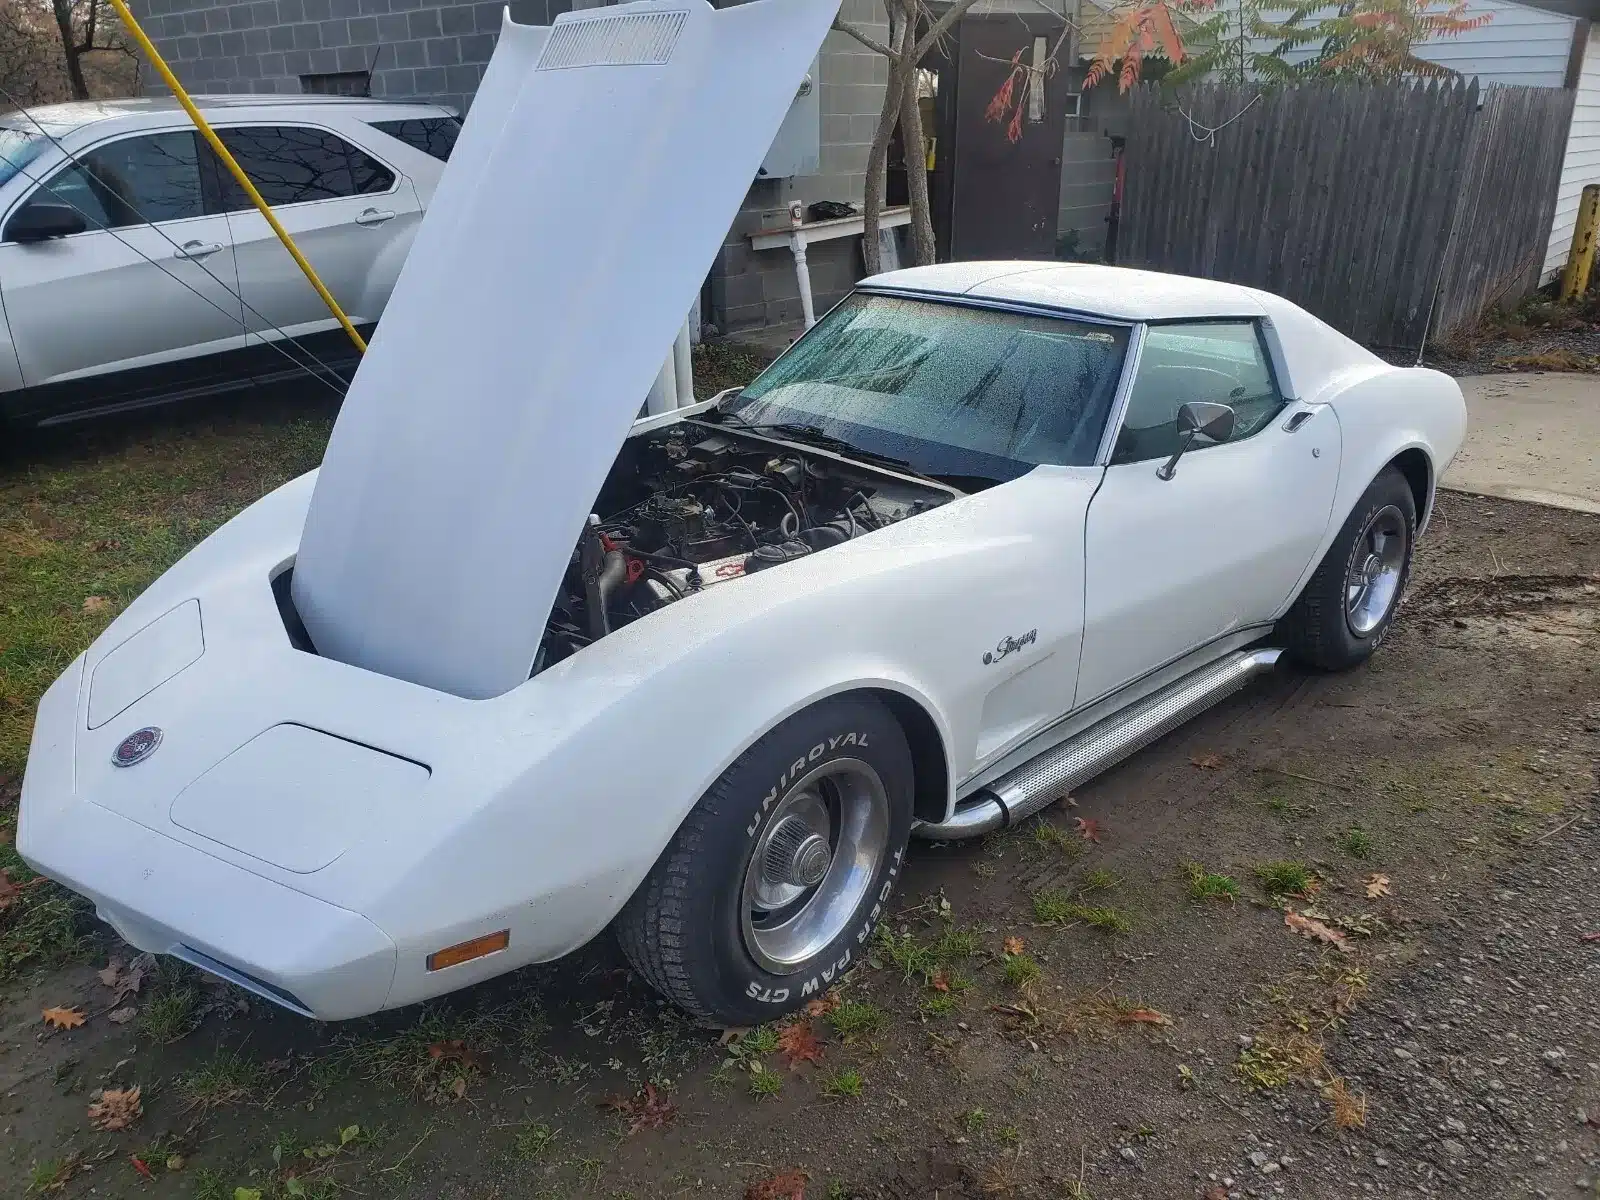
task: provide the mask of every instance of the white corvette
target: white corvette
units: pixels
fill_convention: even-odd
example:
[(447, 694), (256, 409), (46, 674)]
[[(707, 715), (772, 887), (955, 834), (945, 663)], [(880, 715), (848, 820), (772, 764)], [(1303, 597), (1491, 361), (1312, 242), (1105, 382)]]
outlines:
[[(134, 946), (175, 955), (302, 1013), (337, 1019), (407, 1004), (576, 949), (611, 925), (643, 977), (699, 1020), (743, 1025), (792, 1011), (857, 962), (901, 871), (909, 837), (972, 837), (1017, 822), (1271, 668), (1282, 653), (1308, 669), (1348, 668), (1369, 656), (1388, 631), (1436, 485), (1466, 429), (1462, 393), (1446, 375), (1391, 367), (1282, 298), (1222, 283), (1075, 264), (962, 262), (870, 278), (752, 384), (713, 401), (636, 423), (638, 405), (829, 22), (837, 0), (764, 0), (715, 12), (698, 0), (650, 0), (563, 16), (551, 30), (506, 24), (495, 59), (320, 469), (263, 498), (200, 545), (125, 611), (43, 697), (24, 787), (17, 843), (30, 864), (80, 893)], [(527, 197), (518, 231), (499, 238), (506, 195)]]

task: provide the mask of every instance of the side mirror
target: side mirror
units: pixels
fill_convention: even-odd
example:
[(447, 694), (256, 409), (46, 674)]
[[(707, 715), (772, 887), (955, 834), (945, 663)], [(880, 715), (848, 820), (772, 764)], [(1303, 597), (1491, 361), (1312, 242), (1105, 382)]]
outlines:
[(71, 206), (63, 203), (40, 200), (35, 200), (28, 203), (12, 217), (5, 230), (5, 240), (21, 243), (33, 243), (67, 236), (87, 231), (88, 225), (82, 214)]
[(1213, 443), (1226, 442), (1233, 434), (1236, 420), (1234, 410), (1228, 405), (1210, 402), (1183, 403), (1176, 413), (1176, 423), (1181, 443), (1169, 460), (1157, 469), (1157, 477), (1169, 482), (1174, 476), (1177, 463), (1197, 437), (1203, 437)]

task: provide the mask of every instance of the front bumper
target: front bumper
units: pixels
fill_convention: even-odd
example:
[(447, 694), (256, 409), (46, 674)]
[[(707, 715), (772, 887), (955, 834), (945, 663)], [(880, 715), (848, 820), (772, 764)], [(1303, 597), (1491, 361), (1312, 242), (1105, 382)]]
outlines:
[(389, 1000), (398, 958), (394, 942), (367, 918), (264, 878), (145, 827), (78, 796), (75, 785), (74, 748), (83, 666), (82, 658), (51, 687), (40, 703), (22, 793), (17, 838), (18, 852), (39, 872), (92, 900), (99, 916), (138, 949), (178, 956), (293, 1010), (322, 1019), (341, 1019), (377, 1011)]

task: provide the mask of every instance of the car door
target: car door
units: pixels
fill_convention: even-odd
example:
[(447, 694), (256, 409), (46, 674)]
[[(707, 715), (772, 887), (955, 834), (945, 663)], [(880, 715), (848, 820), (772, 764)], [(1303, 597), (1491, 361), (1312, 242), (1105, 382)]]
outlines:
[[(197, 138), (190, 129), (125, 136), (90, 148), (32, 188), (10, 214), (0, 235), (0, 279), (24, 385), (31, 390), (30, 406), (42, 404), (65, 411), (114, 404), (132, 392), (169, 389), (205, 369), (200, 358), (244, 346), (235, 259), (226, 216), (207, 210)], [(75, 207), (90, 227), (83, 233), (20, 244), (9, 236), (12, 220), (31, 203), (55, 203)]]
[[(1085, 635), (1076, 704), (1088, 703), (1227, 634), (1270, 623), (1282, 609), (1317, 550), (1330, 518), (1341, 452), (1336, 415), (1326, 406), (1288, 405), (1281, 394), (1257, 322), (1239, 320), (1154, 325), (1146, 329), (1136, 375), (1103, 481), (1089, 508), (1085, 540)], [(1195, 400), (1228, 404), (1235, 412), (1235, 431), (1224, 444), (1191, 444), (1167, 480), (1156, 472), (1180, 446), (1177, 408)]]
[[(353, 323), (368, 327), (376, 322), (390, 294), (422, 214), (413, 188), (401, 174), (335, 133), (318, 127), (279, 124), (235, 127), (218, 130), (223, 141)], [(251, 345), (284, 336), (327, 342), (335, 351), (347, 349), (338, 323), (266, 222), (238, 185), (228, 178), (225, 189)]]

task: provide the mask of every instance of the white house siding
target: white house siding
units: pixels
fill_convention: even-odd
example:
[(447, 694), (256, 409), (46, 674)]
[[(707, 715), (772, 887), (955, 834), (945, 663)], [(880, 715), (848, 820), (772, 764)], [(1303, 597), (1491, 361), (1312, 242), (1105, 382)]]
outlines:
[(1574, 229), (1577, 211), (1584, 185), (1600, 183), (1600, 26), (1590, 31), (1577, 90), (1573, 120), (1569, 135), (1558, 193), (1556, 212), (1545, 264), (1545, 278), (1551, 277), (1565, 265)]
[(1560, 88), (1564, 84), (1572, 43), (1575, 18), (1565, 15), (1545, 12), (1502, 0), (1472, 0), (1465, 14), (1470, 17), (1489, 13), (1493, 18), (1486, 26), (1448, 38), (1434, 39), (1415, 48), (1416, 56), (1454, 70), (1464, 77), (1478, 77), (1479, 83)]

